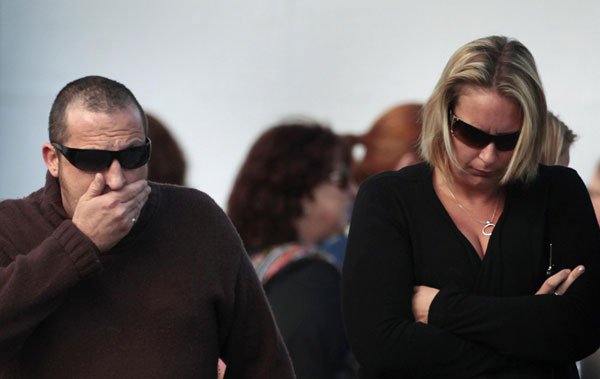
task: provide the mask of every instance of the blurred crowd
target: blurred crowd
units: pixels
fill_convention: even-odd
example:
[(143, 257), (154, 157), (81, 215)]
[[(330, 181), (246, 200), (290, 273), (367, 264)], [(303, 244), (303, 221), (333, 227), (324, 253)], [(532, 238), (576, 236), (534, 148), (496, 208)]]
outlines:
[(568, 165), (579, 135), (548, 108), (533, 56), (520, 41), (494, 35), (467, 43), (451, 56), (430, 98), (424, 104), (406, 103), (387, 108), (359, 133), (337, 133), (344, 125), (328, 125), (309, 117), (284, 118), (269, 125), (251, 142), (234, 178), (224, 211), (203, 191), (186, 186), (187, 154), (164, 120), (145, 112), (131, 91), (119, 82), (99, 76), (87, 76), (68, 83), (57, 95), (50, 111), (47, 142), (41, 148), (47, 170), (45, 185), (25, 198), (0, 201), (0, 378), (99, 378), (107, 377), (341, 379), (410, 378), (536, 378), (588, 379), (600, 377), (600, 308), (597, 297), (600, 286), (600, 163), (586, 184)]
[[(361, 134), (338, 134), (329, 126), (310, 119), (286, 119), (266, 129), (250, 147), (235, 179), (227, 205), (227, 213), (239, 233), (254, 264), (291, 357), (298, 378), (355, 378), (358, 365), (348, 346), (343, 327), (339, 289), (352, 205), (358, 186), (366, 179), (380, 172), (399, 169), (423, 161), (419, 151), (422, 104), (405, 102), (387, 109)], [(165, 125), (153, 115), (148, 115), (150, 136), (153, 142), (152, 158), (149, 164), (149, 180), (180, 185), (185, 185), (186, 164), (183, 152)], [(540, 164), (569, 166), (570, 149), (579, 136), (553, 113), (548, 111), (547, 120), (548, 133)], [(600, 224), (600, 161), (595, 173), (588, 183), (590, 196)], [(582, 363), (585, 379), (600, 373), (600, 357), (592, 356)], [(222, 364), (221, 373), (226, 369)]]

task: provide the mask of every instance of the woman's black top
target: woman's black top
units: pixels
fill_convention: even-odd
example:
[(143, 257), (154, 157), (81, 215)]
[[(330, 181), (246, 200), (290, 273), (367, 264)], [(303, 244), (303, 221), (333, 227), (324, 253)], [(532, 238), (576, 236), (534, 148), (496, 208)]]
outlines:
[[(540, 166), (535, 180), (531, 184), (516, 183), (508, 186), (505, 207), (493, 231), (483, 260), (452, 221), (433, 189), (431, 168), (426, 162), (397, 171), (379, 174), (366, 181), (361, 187), (355, 203), (343, 272), (343, 310), (350, 344), (361, 365), (361, 378), (578, 378), (574, 362), (595, 351), (600, 343), (600, 231), (585, 186), (575, 171), (569, 168)], [(546, 278), (551, 243), (555, 271), (583, 264), (587, 271), (572, 284), (564, 296), (534, 295)], [(414, 285), (425, 285), (441, 289), (431, 305), (428, 325), (413, 321), (411, 302)]]

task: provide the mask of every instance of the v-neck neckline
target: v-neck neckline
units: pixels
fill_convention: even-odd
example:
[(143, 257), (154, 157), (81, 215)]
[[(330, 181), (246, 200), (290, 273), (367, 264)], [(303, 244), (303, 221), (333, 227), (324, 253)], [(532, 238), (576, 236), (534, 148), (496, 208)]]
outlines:
[(480, 268), (489, 258), (486, 257), (497, 250), (498, 239), (497, 235), (501, 232), (504, 216), (509, 206), (510, 198), (509, 200), (510, 194), (509, 185), (506, 189), (506, 194), (505, 203), (502, 211), (499, 215), (491, 234), (486, 248), (483, 252), (483, 257), (481, 257), (475, 247), (457, 226), (445, 207), (435, 190), (433, 183), (433, 175), (434, 169), (432, 168), (427, 176), (426, 188), (430, 191), (430, 196), (435, 200), (431, 203), (435, 205), (433, 205), (451, 227), (458, 239), (463, 245), (468, 246), (468, 249), (474, 256), (479, 263)]

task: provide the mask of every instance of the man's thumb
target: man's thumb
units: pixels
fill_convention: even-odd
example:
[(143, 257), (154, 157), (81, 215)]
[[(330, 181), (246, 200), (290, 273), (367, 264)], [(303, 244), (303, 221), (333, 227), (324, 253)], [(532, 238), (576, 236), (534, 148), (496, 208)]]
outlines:
[(91, 197), (95, 197), (101, 195), (104, 189), (105, 185), (105, 181), (103, 175), (99, 173), (97, 173), (94, 178), (87, 190), (86, 195), (91, 198)]

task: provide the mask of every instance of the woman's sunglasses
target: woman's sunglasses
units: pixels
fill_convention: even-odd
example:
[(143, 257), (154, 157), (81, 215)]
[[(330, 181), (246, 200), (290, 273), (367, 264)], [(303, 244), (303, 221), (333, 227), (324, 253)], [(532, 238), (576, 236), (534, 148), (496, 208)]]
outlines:
[(473, 148), (481, 149), (493, 142), (498, 150), (503, 151), (512, 151), (515, 147), (519, 139), (520, 131), (508, 134), (492, 135), (482, 131), (479, 129), (459, 119), (450, 110), (451, 128), (451, 132), (453, 136), (466, 145)]
[(114, 160), (117, 159), (122, 167), (126, 169), (133, 169), (138, 168), (144, 165), (149, 161), (151, 149), (151, 140), (147, 137), (144, 144), (117, 151), (69, 148), (55, 142), (51, 142), (62, 154), (68, 161), (80, 170), (91, 172), (100, 172), (108, 169)]

